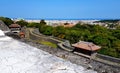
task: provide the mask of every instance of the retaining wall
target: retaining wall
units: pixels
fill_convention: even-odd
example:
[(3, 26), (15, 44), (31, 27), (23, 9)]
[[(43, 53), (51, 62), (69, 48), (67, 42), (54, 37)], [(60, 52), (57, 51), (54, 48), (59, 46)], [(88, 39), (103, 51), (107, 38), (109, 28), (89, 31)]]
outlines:
[(120, 65), (120, 59), (118, 58), (116, 58), (104, 55), (100, 54), (95, 55), (99, 58), (113, 62), (119, 63)]
[(45, 41), (49, 41), (56, 44), (59, 43), (58, 41), (54, 40), (49, 37), (46, 37), (38, 34), (32, 31), (28, 31), (31, 32), (29, 34), (29, 38), (33, 40), (40, 40)]

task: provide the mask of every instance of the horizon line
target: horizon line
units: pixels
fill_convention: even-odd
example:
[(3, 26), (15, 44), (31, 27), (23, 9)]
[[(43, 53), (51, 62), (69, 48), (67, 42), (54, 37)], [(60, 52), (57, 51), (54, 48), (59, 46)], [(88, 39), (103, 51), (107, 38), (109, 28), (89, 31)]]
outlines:
[(13, 17), (15, 18), (10, 18), (13, 19), (19, 19), (32, 20), (43, 20), (41, 19), (48, 20), (120, 20), (120, 18), (21, 18), (17, 17), (19, 18)]

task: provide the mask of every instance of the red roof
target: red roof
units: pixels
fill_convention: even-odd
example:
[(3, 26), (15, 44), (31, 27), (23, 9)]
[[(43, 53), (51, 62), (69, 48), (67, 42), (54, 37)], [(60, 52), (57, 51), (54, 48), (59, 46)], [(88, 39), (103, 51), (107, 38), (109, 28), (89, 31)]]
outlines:
[(76, 26), (74, 24), (70, 23), (66, 23), (62, 26), (67, 27), (71, 27)]
[(25, 33), (23, 32), (19, 32), (20, 35), (25, 35)]
[(11, 28), (20, 28), (21, 26), (17, 24), (12, 24), (8, 26)]
[(101, 47), (89, 42), (79, 41), (81, 42), (79, 42), (71, 45), (74, 47), (87, 50), (91, 51), (95, 51), (100, 49)]

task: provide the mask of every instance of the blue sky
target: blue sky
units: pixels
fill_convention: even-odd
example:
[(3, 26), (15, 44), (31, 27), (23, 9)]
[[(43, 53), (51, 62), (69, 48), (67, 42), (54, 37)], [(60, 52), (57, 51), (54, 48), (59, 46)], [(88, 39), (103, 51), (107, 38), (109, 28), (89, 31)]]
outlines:
[(71, 19), (72, 17), (72, 19), (76, 18), (74, 19), (85, 18), (109, 18), (111, 19), (120, 18), (120, 0), (0, 0), (0, 16), (4, 16), (14, 18), (62, 18), (67, 19), (67, 18)]

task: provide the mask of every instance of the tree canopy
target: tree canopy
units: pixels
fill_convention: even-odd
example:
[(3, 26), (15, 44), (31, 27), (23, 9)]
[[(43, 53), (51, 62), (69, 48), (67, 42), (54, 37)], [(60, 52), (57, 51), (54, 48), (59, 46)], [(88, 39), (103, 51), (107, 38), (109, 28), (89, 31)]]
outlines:
[(97, 52), (99, 53), (111, 56), (120, 58), (120, 29), (109, 29), (102, 26), (97, 25), (83, 24), (79, 23), (77, 24), (73, 27), (69, 28), (61, 26), (54, 27), (50, 26), (41, 25), (41, 26), (44, 31), (42, 33), (50, 36), (52, 35), (56, 37), (69, 40), (71, 43), (75, 43), (79, 41), (80, 40), (85, 41), (92, 42), (102, 47), (103, 48), (99, 51)]
[(14, 23), (10, 18), (6, 17), (0, 17), (0, 21), (1, 20), (8, 26)]
[(16, 22), (16, 23), (20, 25), (21, 25), (21, 27), (29, 25), (27, 24), (29, 23), (23, 20), (21, 20)]

